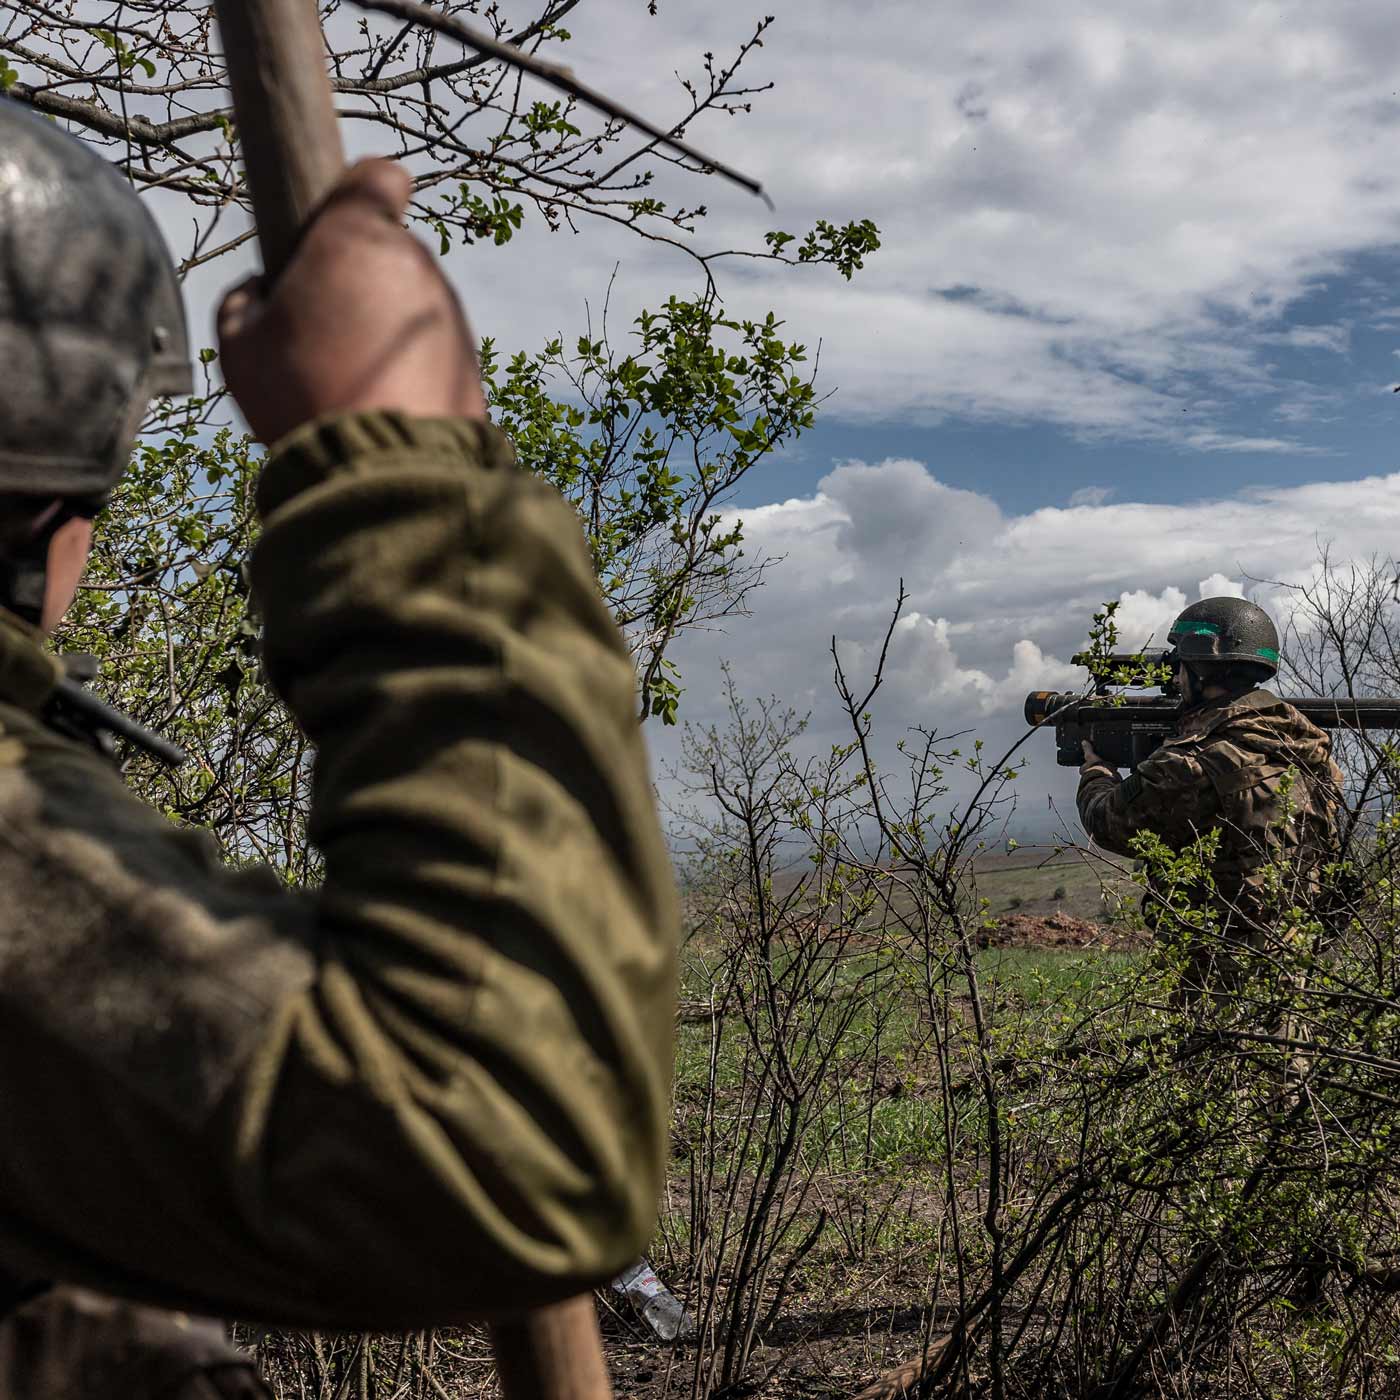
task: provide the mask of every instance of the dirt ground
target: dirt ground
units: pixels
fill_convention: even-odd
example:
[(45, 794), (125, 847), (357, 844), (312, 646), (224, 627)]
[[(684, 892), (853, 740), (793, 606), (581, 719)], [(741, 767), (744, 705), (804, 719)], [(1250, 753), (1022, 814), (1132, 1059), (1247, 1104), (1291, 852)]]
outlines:
[(1049, 914), (1009, 914), (998, 918), (994, 929), (984, 936), (983, 947), (1007, 947), (1076, 950), (1093, 948), (1125, 951), (1142, 945), (1142, 935), (1119, 927), (1094, 922), (1063, 912), (1057, 911)]
[[(783, 1323), (770, 1340), (773, 1344), (758, 1349), (749, 1380), (726, 1391), (725, 1400), (782, 1400), (852, 1400), (869, 1382), (918, 1355), (926, 1322), (923, 1308), (910, 1305), (907, 1294), (903, 1299), (887, 1295), (837, 1307), (821, 1296), (794, 1300)], [(689, 1395), (696, 1350), (689, 1344), (665, 1345), (640, 1335), (644, 1329), (616, 1316), (603, 1318), (604, 1341), (617, 1400), (681, 1400)]]

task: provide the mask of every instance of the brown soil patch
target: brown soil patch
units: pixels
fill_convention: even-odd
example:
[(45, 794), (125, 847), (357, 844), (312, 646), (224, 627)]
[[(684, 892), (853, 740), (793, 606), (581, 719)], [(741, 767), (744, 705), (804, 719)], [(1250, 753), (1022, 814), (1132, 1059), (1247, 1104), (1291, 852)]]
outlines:
[(1009, 914), (1000, 918), (993, 929), (986, 932), (980, 941), (984, 947), (1089, 948), (1124, 950), (1142, 945), (1141, 935), (1059, 912), (1046, 915)]

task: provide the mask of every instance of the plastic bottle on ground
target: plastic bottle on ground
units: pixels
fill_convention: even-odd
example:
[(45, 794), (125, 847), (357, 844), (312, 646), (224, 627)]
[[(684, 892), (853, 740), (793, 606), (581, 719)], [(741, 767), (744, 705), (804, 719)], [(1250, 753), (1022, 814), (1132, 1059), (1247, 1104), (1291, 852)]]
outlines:
[(695, 1321), (680, 1300), (659, 1279), (647, 1259), (643, 1257), (623, 1271), (611, 1284), (613, 1290), (626, 1296), (634, 1310), (640, 1314), (658, 1339), (669, 1342), (694, 1336), (696, 1329)]

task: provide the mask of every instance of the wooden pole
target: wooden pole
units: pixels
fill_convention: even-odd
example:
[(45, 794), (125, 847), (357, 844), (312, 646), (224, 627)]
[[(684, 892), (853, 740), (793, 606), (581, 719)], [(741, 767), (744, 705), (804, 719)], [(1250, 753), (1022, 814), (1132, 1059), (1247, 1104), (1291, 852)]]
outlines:
[[(325, 62), (323, 40), (315, 0), (214, 0), (225, 53), (229, 80), (266, 274), (274, 278), (286, 266), (307, 218), (334, 184), (345, 164)], [(613, 1400), (591, 1294), (491, 1325), (503, 1397), (507, 1400)]]
[(287, 263), (309, 214), (321, 201), (344, 169), (345, 160), (325, 63), (323, 39), (315, 0), (215, 0), (215, 8), (226, 57), (227, 69), (265, 270), (274, 279)]
[(507, 1321), (497, 1321), (490, 1330), (502, 1395), (511, 1400), (609, 1400), (613, 1394), (602, 1350), (596, 1312), (591, 1295), (581, 1295), (549, 1308), (536, 1310)]

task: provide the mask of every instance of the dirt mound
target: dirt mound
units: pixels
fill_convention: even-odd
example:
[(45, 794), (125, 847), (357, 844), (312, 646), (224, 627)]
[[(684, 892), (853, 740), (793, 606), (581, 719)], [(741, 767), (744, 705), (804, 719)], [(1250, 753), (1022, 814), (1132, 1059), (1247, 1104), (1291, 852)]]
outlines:
[(1061, 912), (1048, 915), (1012, 914), (1001, 917), (993, 928), (984, 934), (983, 947), (1126, 947), (1132, 940), (1130, 936), (1111, 926), (1086, 920)]

